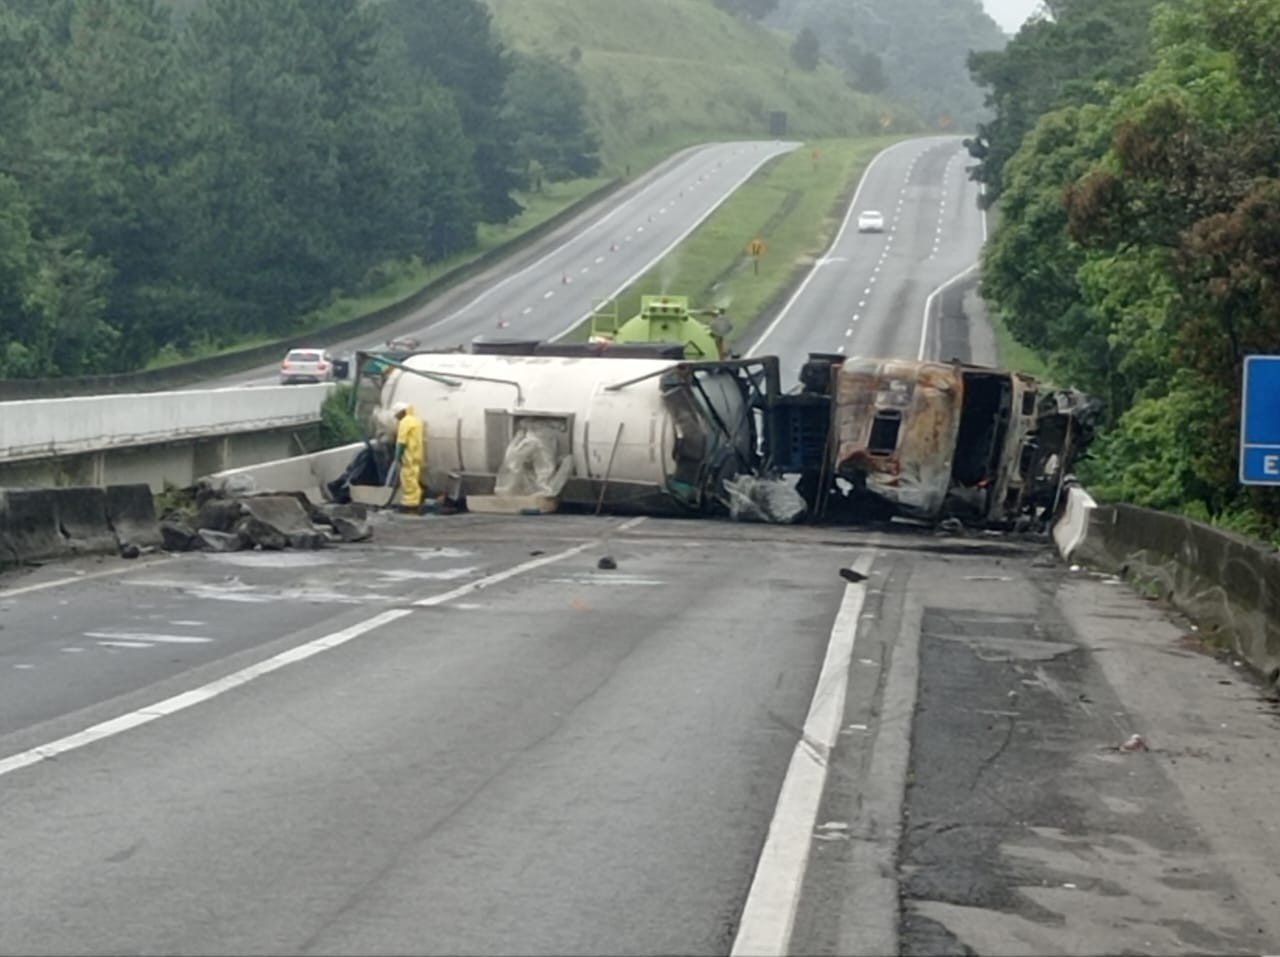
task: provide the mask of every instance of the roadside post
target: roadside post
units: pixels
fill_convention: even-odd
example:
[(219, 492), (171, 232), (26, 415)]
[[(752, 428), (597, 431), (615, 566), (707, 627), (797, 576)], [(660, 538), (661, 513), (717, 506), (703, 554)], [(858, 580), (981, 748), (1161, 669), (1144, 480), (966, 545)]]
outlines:
[(1280, 486), (1280, 356), (1252, 355), (1245, 358), (1243, 374), (1240, 451), (1240, 482), (1245, 485)]
[(765, 252), (766, 246), (763, 240), (759, 238), (753, 238), (748, 246), (748, 252), (753, 260), (753, 268), (754, 274), (759, 275), (759, 260), (761, 256)]

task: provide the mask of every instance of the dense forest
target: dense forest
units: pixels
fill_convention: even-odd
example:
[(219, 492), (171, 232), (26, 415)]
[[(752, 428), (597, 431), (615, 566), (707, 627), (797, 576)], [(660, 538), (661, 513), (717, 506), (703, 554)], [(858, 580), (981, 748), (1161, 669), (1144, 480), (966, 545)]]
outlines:
[(481, 0), (210, 0), (0, 0), (0, 377), (37, 377), (139, 368), (163, 350), (289, 333), (299, 317), (341, 290), (376, 281), (380, 265), (399, 259), (432, 260), (473, 244), (478, 223), (506, 221), (520, 210), (512, 195), (533, 174), (551, 179), (593, 174), (597, 166), (596, 143), (585, 121), (585, 91), (571, 68), (554, 60), (504, 50)]
[(745, 3), (754, 10), (769, 6), (768, 20), (816, 44), (823, 57), (840, 68), (853, 88), (867, 93), (886, 93), (908, 105), (933, 129), (968, 129), (986, 115), (982, 94), (965, 69), (969, 52), (997, 50), (1006, 44), (1005, 34), (983, 10), (980, 0), (720, 0), (723, 4)]
[(1275, 536), (1280, 526), (1280, 498), (1272, 490), (1242, 489), (1236, 479), (1242, 359), (1250, 353), (1275, 353), (1280, 342), (1280, 186), (1280, 4), (1270, 0), (1053, 0), (1051, 17), (1026, 25), (1004, 51), (976, 54), (970, 62), (975, 79), (987, 88), (994, 115), (968, 144), (1000, 220), (984, 257), (983, 291), (1015, 337), (1044, 356), (1055, 376), (1088, 389), (1108, 402), (1110, 427), (1095, 446), (1085, 478), (1100, 496), (1206, 517), (1247, 532)]

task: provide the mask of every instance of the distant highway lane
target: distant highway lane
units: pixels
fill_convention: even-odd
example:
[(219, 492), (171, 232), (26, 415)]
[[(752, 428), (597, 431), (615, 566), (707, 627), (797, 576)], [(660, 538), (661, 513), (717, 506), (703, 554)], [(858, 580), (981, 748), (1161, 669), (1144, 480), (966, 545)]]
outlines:
[[(594, 302), (613, 295), (639, 277), (671, 251), (770, 159), (795, 149), (798, 143), (751, 141), (708, 145), (684, 152), (555, 231), (552, 236), (440, 296), (416, 312), (388, 326), (382, 336), (372, 334), (332, 346), (335, 353), (379, 345), (387, 335), (414, 336), (426, 348), (448, 348), (467, 344), (477, 337), (553, 339), (570, 331), (591, 311)], [(273, 384), (277, 381), (278, 366), (274, 364), (198, 386)]]
[[(774, 320), (751, 346), (752, 355), (778, 355), (782, 361), (783, 384), (793, 383), (809, 351), (911, 358), (935, 358), (937, 344), (923, 318), (932, 293), (976, 266), (985, 237), (985, 223), (978, 202), (978, 188), (965, 173), (967, 155), (960, 137), (933, 137), (903, 141), (878, 154), (866, 170), (835, 240)], [(856, 215), (865, 209), (882, 211), (887, 225), (883, 233), (858, 233)]]

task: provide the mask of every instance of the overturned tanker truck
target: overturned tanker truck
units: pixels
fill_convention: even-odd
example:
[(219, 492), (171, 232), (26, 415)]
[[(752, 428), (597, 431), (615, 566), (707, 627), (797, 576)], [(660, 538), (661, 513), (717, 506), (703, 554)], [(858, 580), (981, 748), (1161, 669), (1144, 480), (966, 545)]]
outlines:
[(457, 500), (533, 494), (554, 499), (557, 507), (631, 514), (723, 516), (773, 522), (857, 523), (898, 519), (933, 524), (950, 519), (971, 526), (1001, 529), (1040, 527), (1053, 516), (1065, 477), (1092, 437), (1099, 411), (1097, 403), (1074, 391), (1047, 391), (1031, 376), (967, 364), (813, 354), (802, 369), (800, 385), (783, 394), (776, 357), (690, 361), (679, 344), (474, 343), (469, 352), (417, 353), (393, 364), (368, 421), (384, 433), (393, 430), (388, 411), (396, 402), (409, 402), (426, 427), (426, 483)]

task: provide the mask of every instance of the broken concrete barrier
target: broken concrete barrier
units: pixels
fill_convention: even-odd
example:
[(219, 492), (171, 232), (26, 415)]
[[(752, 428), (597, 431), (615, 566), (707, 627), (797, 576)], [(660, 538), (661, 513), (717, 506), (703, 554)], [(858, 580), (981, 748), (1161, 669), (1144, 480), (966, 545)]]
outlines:
[(244, 543), (238, 534), (222, 532), (211, 529), (203, 528), (196, 533), (198, 538), (208, 550), (216, 552), (230, 552), (241, 551), (244, 547)]
[(159, 529), (161, 536), (161, 547), (167, 551), (187, 551), (196, 549), (201, 547), (202, 541), (195, 530), (182, 523), (165, 521), (159, 523)]
[(243, 512), (263, 525), (282, 534), (290, 547), (308, 549), (322, 548), (328, 542), (323, 532), (316, 528), (298, 499), (288, 495), (254, 497), (238, 500)]
[(108, 486), (105, 491), (108, 520), (121, 546), (127, 543), (142, 547), (158, 547), (164, 542), (155, 511), (154, 500), (149, 486), (143, 483)]
[(283, 550), (289, 546), (289, 540), (287, 536), (275, 527), (249, 515), (240, 519), (234, 530), (236, 535), (246, 544), (259, 547), (265, 550)]

